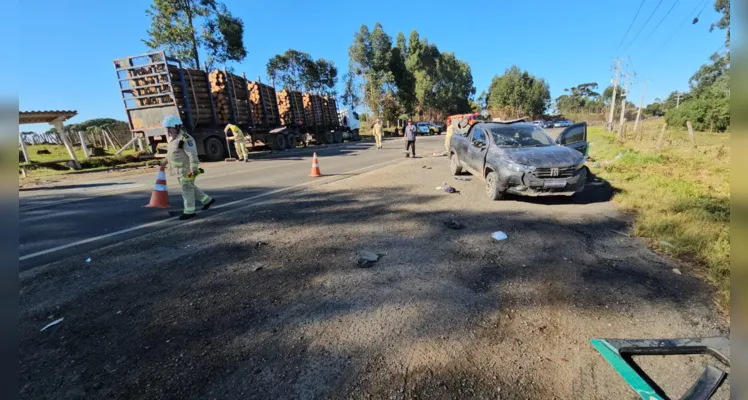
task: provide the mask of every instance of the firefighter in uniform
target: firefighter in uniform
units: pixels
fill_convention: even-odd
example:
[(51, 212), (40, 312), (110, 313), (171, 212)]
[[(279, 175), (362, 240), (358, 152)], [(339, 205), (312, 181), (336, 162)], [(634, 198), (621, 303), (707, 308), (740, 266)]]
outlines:
[(235, 148), (240, 161), (244, 161), (249, 162), (248, 154), (246, 147), (246, 139), (243, 133), (240, 128), (236, 125), (228, 123), (223, 131), (228, 135), (229, 130), (234, 133), (232, 137), (227, 137), (229, 141), (234, 141)]
[(170, 175), (176, 175), (181, 188), (184, 205), (183, 214), (178, 218), (181, 220), (189, 219), (195, 216), (195, 201), (196, 197), (203, 205), (202, 209), (207, 210), (216, 201), (209, 196), (201, 191), (195, 184), (195, 180), (200, 171), (198, 168), (198, 156), (194, 139), (181, 129), (183, 124), (178, 116), (168, 116), (163, 120), (162, 125), (168, 132), (168, 153), (163, 165), (169, 165)]
[(373, 134), (375, 138), (376, 144), (376, 148), (381, 150), (382, 146), (382, 142), (383, 132), (381, 120), (378, 117), (373, 127)]

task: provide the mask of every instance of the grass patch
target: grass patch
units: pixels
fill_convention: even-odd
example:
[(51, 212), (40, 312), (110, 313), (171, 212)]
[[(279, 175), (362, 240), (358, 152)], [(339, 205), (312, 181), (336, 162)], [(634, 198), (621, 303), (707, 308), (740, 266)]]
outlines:
[(597, 175), (609, 181), (622, 192), (615, 194), (614, 201), (636, 213), (634, 231), (636, 235), (646, 238), (661, 251), (695, 265), (703, 266), (709, 279), (718, 288), (720, 305), (729, 313), (730, 289), (730, 203), (729, 168), (730, 159), (729, 134), (696, 132), (696, 146), (691, 145), (687, 132), (680, 130), (668, 131), (658, 152), (656, 148), (662, 121), (645, 122), (642, 134), (618, 142), (615, 133), (604, 132), (602, 127), (589, 127), (590, 155), (596, 161), (590, 169)]
[[(142, 154), (131, 149), (127, 149), (121, 154), (115, 156), (116, 150), (112, 149), (105, 150), (104, 156), (93, 157), (86, 159), (81, 147), (74, 147), (74, 151), (83, 171), (95, 171), (109, 169), (115, 167), (130, 167), (146, 165), (155, 161), (141, 160)], [(32, 163), (39, 163), (63, 160), (69, 160), (69, 155), (64, 145), (35, 145), (26, 147)], [(33, 165), (27, 166), (27, 172), (29, 177), (35, 177), (76, 173), (80, 173), (81, 170), (76, 171), (72, 170), (64, 162), (59, 163), (40, 165)], [(19, 163), (19, 165), (24, 165), (24, 163)], [(42, 154), (37, 153), (41, 150)]]

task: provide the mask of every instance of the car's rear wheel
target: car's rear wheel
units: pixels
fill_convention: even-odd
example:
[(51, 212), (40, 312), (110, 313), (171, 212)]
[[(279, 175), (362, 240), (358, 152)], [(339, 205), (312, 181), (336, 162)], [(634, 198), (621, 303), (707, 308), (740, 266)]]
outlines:
[(456, 176), (461, 174), (462, 172), (462, 168), (461, 166), (457, 155), (453, 153), (450, 158), (450, 172), (454, 175)]
[(486, 192), (490, 200), (499, 200), (503, 198), (504, 193), (500, 191), (498, 184), (499, 180), (498, 173), (491, 171), (486, 176), (485, 182), (486, 186)]

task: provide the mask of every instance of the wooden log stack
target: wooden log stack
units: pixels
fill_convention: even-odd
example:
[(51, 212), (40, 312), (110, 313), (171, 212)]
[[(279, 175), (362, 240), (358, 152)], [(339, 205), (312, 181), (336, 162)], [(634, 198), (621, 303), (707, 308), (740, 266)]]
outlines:
[(188, 115), (187, 111), (188, 109), (194, 126), (211, 124), (213, 120), (211, 105), (211, 94), (209, 90), (206, 78), (206, 72), (198, 69), (193, 69), (183, 68), (181, 71), (184, 81), (184, 87), (181, 80), (179, 67), (169, 66), (169, 72), (171, 79), (175, 96), (182, 120), (186, 122)]
[(306, 125), (304, 112), (303, 97), (300, 92), (287, 90), (278, 91), (278, 105), (281, 125), (285, 126), (298, 125)]
[(216, 109), (218, 124), (223, 125), (232, 121), (232, 110), (235, 115), (237, 124), (242, 125), (250, 125), (250, 111), (249, 104), (247, 100), (248, 96), (246, 80), (242, 77), (216, 69), (209, 76), (212, 94)]
[(322, 96), (305, 93), (303, 96), (304, 111), (307, 123), (314, 126), (320, 126), (325, 125), (324, 108), (324, 102)]
[(339, 124), (337, 108), (335, 99), (330, 97), (324, 97), (324, 109), (326, 117), (326, 126), (337, 127)]
[[(170, 95), (170, 91), (168, 82), (169, 78), (163, 65), (150, 65), (152, 66), (133, 68), (127, 71), (127, 76), (129, 78), (130, 92), (135, 96), (152, 96), (150, 97), (140, 98), (136, 99), (137, 105), (142, 106), (160, 104), (168, 104), (173, 102)], [(161, 93), (165, 93), (164, 96), (153, 96)]]
[[(248, 81), (247, 86), (249, 93), (252, 110), (253, 125), (258, 126), (276, 127), (280, 125), (280, 119), (278, 105), (278, 100), (275, 89), (273, 87), (254, 81)], [(265, 119), (267, 116), (267, 122)]]

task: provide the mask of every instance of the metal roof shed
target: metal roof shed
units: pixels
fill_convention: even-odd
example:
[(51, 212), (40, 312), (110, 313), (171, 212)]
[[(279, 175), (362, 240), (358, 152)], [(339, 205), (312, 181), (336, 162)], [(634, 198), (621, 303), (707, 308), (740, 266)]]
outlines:
[[(76, 157), (71, 144), (64, 132), (64, 122), (78, 114), (76, 110), (49, 110), (47, 111), (23, 111), (19, 112), (19, 124), (48, 123), (55, 127), (77, 169), (79, 169), (80, 165)], [(27, 163), (29, 159), (25, 145), (19, 134), (19, 138)]]

